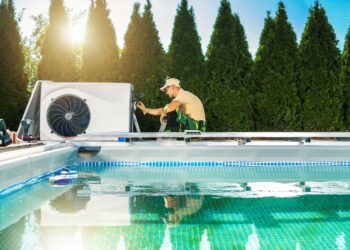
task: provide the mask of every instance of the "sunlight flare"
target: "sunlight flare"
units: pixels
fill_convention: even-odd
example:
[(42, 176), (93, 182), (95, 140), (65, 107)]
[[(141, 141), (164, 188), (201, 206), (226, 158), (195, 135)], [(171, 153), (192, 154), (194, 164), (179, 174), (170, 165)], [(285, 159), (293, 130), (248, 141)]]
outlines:
[(76, 23), (72, 23), (69, 28), (69, 35), (71, 42), (75, 44), (80, 43), (82, 43), (84, 39), (85, 33), (85, 25), (81, 22), (74, 22)]

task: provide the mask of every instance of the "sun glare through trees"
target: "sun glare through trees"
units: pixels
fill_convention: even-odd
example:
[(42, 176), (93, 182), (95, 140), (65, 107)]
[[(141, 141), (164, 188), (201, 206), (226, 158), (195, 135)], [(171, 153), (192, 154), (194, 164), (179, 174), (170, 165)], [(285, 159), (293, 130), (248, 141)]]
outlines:
[(79, 44), (83, 42), (85, 34), (85, 26), (82, 20), (76, 20), (78, 21), (71, 22), (69, 28), (69, 37), (72, 43), (73, 42), (75, 44)]

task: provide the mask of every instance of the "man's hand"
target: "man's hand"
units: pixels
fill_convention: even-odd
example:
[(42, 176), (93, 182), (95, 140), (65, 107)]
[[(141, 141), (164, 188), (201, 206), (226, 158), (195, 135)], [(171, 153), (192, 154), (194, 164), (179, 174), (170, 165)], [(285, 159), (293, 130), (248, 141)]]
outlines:
[(149, 111), (150, 109), (145, 107), (145, 105), (141, 102), (137, 102), (136, 107), (137, 105), (137, 109), (138, 107), (143, 113), (145, 116)]

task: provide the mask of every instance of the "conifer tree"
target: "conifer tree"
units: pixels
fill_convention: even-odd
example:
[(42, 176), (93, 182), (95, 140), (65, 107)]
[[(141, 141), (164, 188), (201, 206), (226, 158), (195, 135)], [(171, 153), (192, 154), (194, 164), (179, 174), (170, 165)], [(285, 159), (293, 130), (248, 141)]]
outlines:
[(24, 58), (21, 45), (20, 35), (15, 12), (14, 5), (12, 0), (5, 0), (0, 3), (0, 84), (0, 118), (5, 119), (7, 127), (13, 130), (17, 129), (25, 108), (27, 101), (27, 78), (24, 72)]
[[(149, 0), (147, 0), (142, 17), (143, 36), (144, 56), (144, 66), (145, 82), (147, 86), (152, 88), (159, 89), (159, 84), (162, 85), (164, 81), (166, 75), (165, 62), (165, 53), (163, 47), (160, 42), (159, 36), (156, 27), (151, 9), (151, 4)], [(159, 93), (159, 91), (156, 92)]]
[[(142, 15), (139, 14), (139, 4), (135, 4), (132, 16), (125, 37), (125, 48), (122, 54), (121, 63), (120, 67), (123, 69), (123, 81), (130, 82), (134, 84), (136, 94), (142, 92), (146, 94), (142, 101), (148, 106), (153, 107), (157, 107), (164, 106), (168, 100), (167, 100), (165, 95), (159, 89), (164, 82), (166, 77), (166, 64), (165, 53), (160, 41), (157, 29), (153, 18), (151, 1), (146, 1)], [(150, 116), (145, 117), (141, 112), (137, 112), (137, 114), (140, 125), (142, 131), (157, 131), (159, 128), (159, 118)]]
[(237, 15), (232, 15), (230, 3), (226, 0), (222, 0), (218, 15), (207, 51), (207, 59), (206, 63), (209, 86), (208, 91), (204, 100), (206, 109), (208, 125), (208, 129), (222, 131), (246, 131), (251, 129), (252, 121), (251, 97), (248, 91), (250, 79), (250, 73), (252, 65), (252, 59), (248, 50), (248, 46), (243, 28)]
[(345, 40), (343, 53), (342, 56), (342, 64), (341, 81), (344, 91), (344, 101), (343, 110), (344, 130), (348, 130), (350, 126), (350, 28), (348, 28), (348, 29)]
[(297, 95), (297, 62), (298, 54), (296, 36), (291, 25), (288, 20), (284, 4), (280, 1), (276, 17), (273, 21), (269, 15), (265, 21), (265, 27), (262, 35), (259, 49), (256, 56), (255, 67), (255, 77), (257, 89), (256, 102), (256, 128), (260, 131), (284, 131), (297, 130), (297, 113), (299, 106), (299, 99)]
[(328, 21), (325, 10), (320, 5), (317, 0), (314, 5), (310, 10), (308, 19), (301, 40), (299, 49), (301, 66), (300, 71), (300, 80), (299, 91), (302, 103), (301, 119), (303, 124), (303, 129), (307, 131), (334, 131), (342, 128), (342, 90), (340, 82), (341, 59), (339, 50), (337, 47), (337, 42), (335, 33), (331, 25)]
[(144, 88), (143, 76), (140, 74), (143, 70), (144, 65), (141, 59), (141, 55), (143, 51), (143, 33), (141, 17), (140, 12), (140, 3), (135, 3), (133, 7), (133, 11), (129, 25), (126, 33), (124, 39), (124, 47), (121, 55), (120, 66), (121, 77), (121, 81), (126, 82), (130, 82), (134, 84), (135, 90), (140, 91)]
[(259, 64), (264, 65), (264, 63), (258, 63), (263, 61), (261, 58), (266, 58), (269, 53), (268, 47), (266, 45), (271, 38), (274, 33), (273, 32), (274, 26), (274, 22), (270, 14), (270, 11), (267, 11), (267, 16), (264, 21), (264, 26), (260, 36), (259, 46), (255, 56), (255, 60), (253, 65), (252, 78), (253, 79), (252, 84), (251, 92), (253, 96), (253, 121), (254, 125), (253, 126), (256, 131), (257, 129), (257, 125), (259, 117), (257, 110), (257, 104), (258, 94), (261, 90), (259, 82), (263, 81), (261, 78), (265, 72), (263, 67), (259, 66)]
[(201, 47), (200, 38), (198, 34), (195, 19), (194, 12), (192, 7), (189, 9), (187, 0), (182, 0), (178, 8), (174, 23), (171, 40), (168, 53), (169, 59), (169, 63), (168, 76), (177, 78), (181, 81), (181, 85), (186, 89), (191, 91), (200, 96), (199, 90), (205, 86), (203, 82), (204, 70), (204, 58)]
[(264, 25), (260, 38), (259, 47), (257, 51), (256, 56), (255, 63), (259, 62), (261, 59), (261, 57), (264, 57), (269, 51), (266, 46), (266, 44), (270, 41), (268, 40), (272, 40), (272, 36), (274, 35), (274, 21), (269, 11), (267, 13), (267, 17), (265, 18)]
[(38, 66), (38, 77), (42, 80), (65, 81), (76, 81), (78, 78), (77, 71), (75, 65), (75, 58), (71, 41), (68, 32), (68, 28), (69, 20), (62, 0), (51, 0), (51, 3), (49, 13), (49, 24), (46, 31), (41, 51), (41, 60)]
[(116, 81), (119, 76), (117, 65), (119, 58), (119, 49), (117, 45), (115, 31), (112, 23), (109, 17), (109, 11), (105, 0), (96, 0), (96, 4), (92, 1), (91, 3), (83, 47), (81, 78), (84, 81)]
[[(170, 100), (167, 100), (165, 94), (158, 89), (164, 84), (166, 76), (166, 66), (165, 53), (159, 37), (157, 28), (154, 21), (151, 2), (147, 0), (141, 20), (142, 24), (143, 35), (142, 39), (143, 43), (141, 58), (143, 65), (140, 75), (143, 82), (138, 84), (140, 86), (145, 86), (139, 89), (145, 93), (144, 101), (148, 106), (157, 107), (163, 106)], [(141, 115), (140, 123), (143, 131), (158, 131), (160, 126), (158, 117), (144, 117)]]
[(161, 83), (164, 82), (165, 76), (165, 53), (160, 41), (157, 29), (153, 19), (153, 15), (151, 11), (151, 4), (148, 0), (141, 17), (139, 13), (139, 4), (135, 2), (133, 13), (125, 37), (125, 47), (122, 54), (121, 63), (123, 70), (123, 78), (130, 82), (134, 83), (135, 89), (140, 92), (148, 90), (150, 86), (158, 88)]
[(41, 50), (45, 35), (48, 24), (48, 18), (44, 17), (43, 14), (40, 14), (31, 18), (35, 23), (34, 29), (29, 37), (24, 37), (24, 48), (25, 68), (25, 72), (28, 77), (28, 89), (31, 90), (34, 86), (38, 78), (38, 66), (40, 61), (41, 55)]

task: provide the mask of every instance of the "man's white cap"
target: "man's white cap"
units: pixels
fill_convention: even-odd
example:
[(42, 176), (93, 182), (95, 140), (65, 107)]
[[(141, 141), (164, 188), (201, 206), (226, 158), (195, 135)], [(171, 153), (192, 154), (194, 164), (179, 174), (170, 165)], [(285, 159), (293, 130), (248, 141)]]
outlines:
[(160, 88), (161, 91), (164, 91), (168, 86), (172, 86), (181, 87), (180, 85), (180, 81), (178, 79), (172, 78), (168, 78), (170, 79), (167, 79), (163, 87)]

